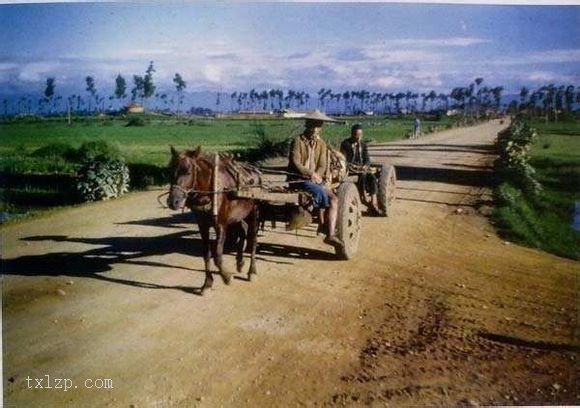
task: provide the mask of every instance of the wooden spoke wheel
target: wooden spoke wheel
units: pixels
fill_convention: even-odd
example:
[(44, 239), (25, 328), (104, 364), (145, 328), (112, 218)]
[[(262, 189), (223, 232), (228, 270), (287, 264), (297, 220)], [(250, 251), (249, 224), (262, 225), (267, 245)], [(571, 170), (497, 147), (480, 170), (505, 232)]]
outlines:
[(350, 259), (354, 256), (358, 249), (361, 231), (361, 204), (358, 190), (355, 184), (351, 182), (343, 182), (338, 188), (337, 194), (338, 196), (338, 211), (336, 236), (344, 243), (344, 248), (336, 247), (336, 255), (344, 259)]
[(378, 208), (381, 212), (383, 216), (390, 216), (392, 213), (392, 205), (395, 199), (396, 189), (396, 172), (394, 166), (390, 165), (383, 165), (380, 172), (380, 176), (378, 182), (378, 187), (377, 198)]

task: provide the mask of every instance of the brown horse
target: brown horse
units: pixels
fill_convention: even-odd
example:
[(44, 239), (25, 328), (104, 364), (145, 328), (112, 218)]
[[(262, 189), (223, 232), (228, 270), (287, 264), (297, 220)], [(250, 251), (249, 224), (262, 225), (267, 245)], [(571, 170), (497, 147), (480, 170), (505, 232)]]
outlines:
[[(248, 272), (248, 281), (256, 272), (255, 256), (257, 244), (258, 220), (258, 207), (256, 202), (250, 199), (232, 197), (230, 193), (236, 189), (237, 183), (235, 172), (237, 164), (229, 157), (219, 154), (202, 153), (200, 148), (179, 153), (172, 146), (170, 166), (172, 178), (167, 204), (171, 209), (176, 210), (188, 207), (196, 213), (200, 234), (202, 239), (205, 267), (205, 280), (200, 293), (213, 286), (213, 279), (210, 269), (210, 260), (212, 256), (225, 284), (229, 284), (231, 280), (231, 273), (227, 271), (223, 264), (224, 245), (229, 226), (236, 226), (239, 233), (236, 260), (237, 271), (241, 273), (244, 263), (243, 254), (246, 241), (251, 254), (251, 260)], [(216, 237), (214, 244), (210, 245), (210, 227), (214, 228)], [(250, 176), (259, 181), (259, 172), (250, 172)]]

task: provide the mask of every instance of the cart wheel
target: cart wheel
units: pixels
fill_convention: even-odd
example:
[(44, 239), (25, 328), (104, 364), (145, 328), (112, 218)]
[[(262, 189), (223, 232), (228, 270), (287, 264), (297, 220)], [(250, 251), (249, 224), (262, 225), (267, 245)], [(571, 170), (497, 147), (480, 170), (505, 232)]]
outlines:
[(385, 217), (391, 215), (392, 209), (392, 204), (395, 199), (396, 185), (396, 172), (394, 166), (390, 165), (383, 165), (381, 169), (378, 185), (377, 200), (379, 209)]
[(339, 187), (337, 192), (338, 200), (337, 236), (344, 244), (344, 248), (336, 248), (336, 255), (344, 259), (350, 259), (354, 256), (358, 249), (361, 227), (361, 205), (358, 190), (354, 183), (350, 182), (343, 182)]

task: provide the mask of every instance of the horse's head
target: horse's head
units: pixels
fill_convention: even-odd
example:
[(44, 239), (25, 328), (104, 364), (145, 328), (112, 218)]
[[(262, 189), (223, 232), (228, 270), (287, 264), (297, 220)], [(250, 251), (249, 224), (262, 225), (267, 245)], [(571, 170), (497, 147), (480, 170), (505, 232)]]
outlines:
[(176, 210), (183, 208), (186, 205), (193, 208), (201, 208), (208, 207), (211, 203), (211, 195), (202, 193), (202, 191), (211, 191), (211, 175), (212, 169), (211, 164), (208, 160), (204, 160), (201, 154), (201, 146), (194, 150), (187, 150), (183, 152), (177, 152), (172, 145), (171, 150), (172, 156), (169, 165), (171, 177), (171, 184), (169, 194), (167, 200), (167, 204), (171, 209)]

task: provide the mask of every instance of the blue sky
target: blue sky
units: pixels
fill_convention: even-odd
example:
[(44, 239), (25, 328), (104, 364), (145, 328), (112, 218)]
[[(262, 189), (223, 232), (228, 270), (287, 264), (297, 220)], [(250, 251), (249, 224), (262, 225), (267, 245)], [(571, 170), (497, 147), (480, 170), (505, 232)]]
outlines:
[(155, 79), (160, 89), (170, 88), (173, 75), (178, 71), (188, 83), (188, 91), (225, 91), (273, 88), (292, 88), (314, 92), (322, 87), (343, 91), (347, 89), (441, 91), (466, 84), (481, 75), (488, 85), (504, 85), (508, 91), (517, 91), (522, 85), (535, 86), (547, 83), (580, 85), (580, 6), (502, 6), (379, 4), (264, 4), (198, 3), (86, 4), (59, 4), (0, 5), (0, 93), (11, 94), (41, 90), (47, 77), (55, 76), (58, 92), (84, 91), (84, 77), (89, 74), (96, 78), (97, 87), (112, 89), (114, 78), (119, 72), (129, 80), (133, 74), (142, 74), (151, 59), (157, 68)]

